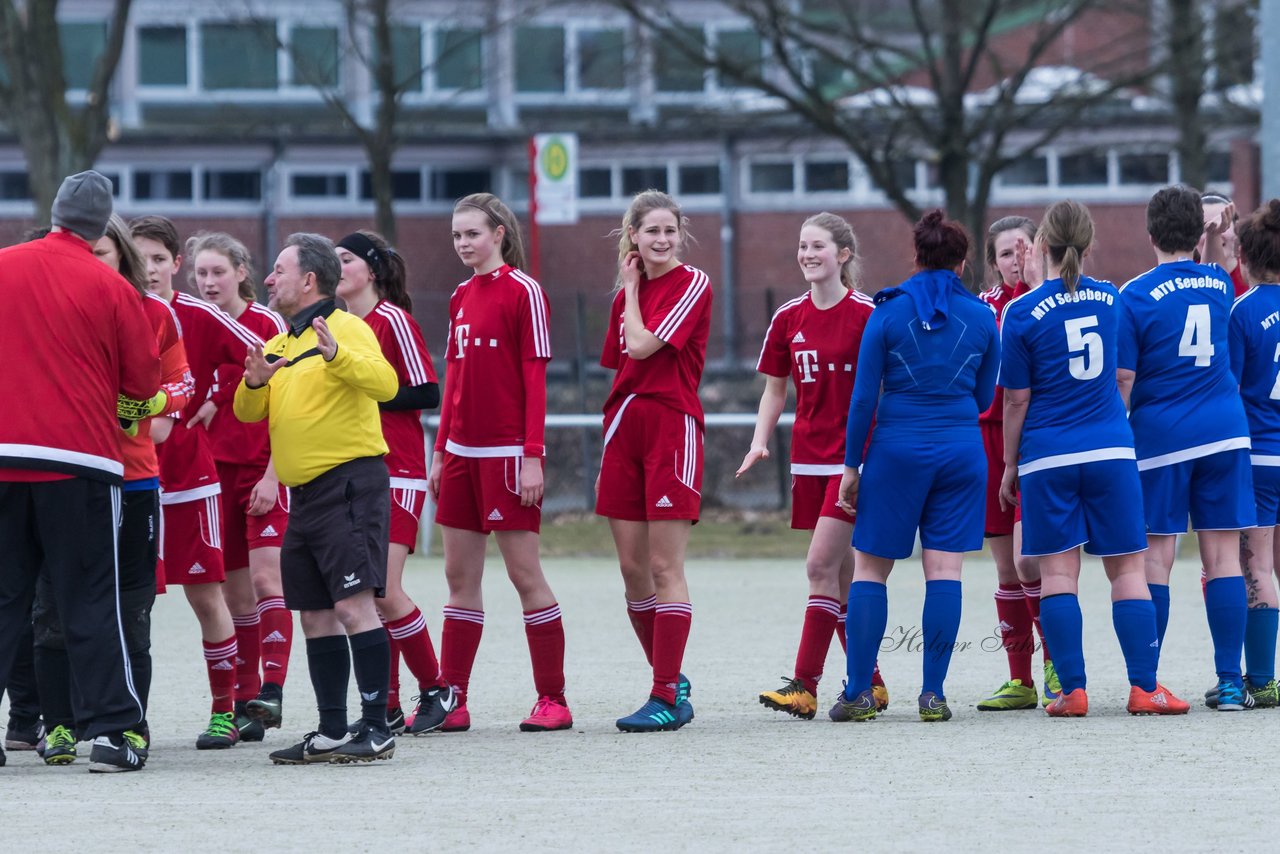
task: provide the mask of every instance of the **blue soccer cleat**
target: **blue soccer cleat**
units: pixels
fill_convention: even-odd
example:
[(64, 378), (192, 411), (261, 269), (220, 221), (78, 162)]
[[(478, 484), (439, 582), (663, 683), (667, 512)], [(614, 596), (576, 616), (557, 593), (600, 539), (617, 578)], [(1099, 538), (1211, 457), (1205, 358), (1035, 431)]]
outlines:
[(678, 707), (652, 695), (645, 704), (635, 712), (616, 721), (617, 727), (624, 732), (653, 732), (678, 730), (686, 721), (681, 720)]
[(691, 692), (691, 683), (685, 675), (680, 673), (677, 685), (677, 700), (676, 705), (678, 722), (681, 727), (694, 719), (694, 710), (689, 700)]

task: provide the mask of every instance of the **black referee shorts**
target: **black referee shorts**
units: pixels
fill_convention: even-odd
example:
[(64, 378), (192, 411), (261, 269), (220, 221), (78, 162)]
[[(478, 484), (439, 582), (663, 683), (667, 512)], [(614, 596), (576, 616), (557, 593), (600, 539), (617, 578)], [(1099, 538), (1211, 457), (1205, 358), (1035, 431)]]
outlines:
[(303, 485), (291, 488), (290, 517), (281, 552), (282, 588), (287, 607), (292, 610), (332, 610), (334, 603), (370, 588), (379, 598), (385, 594), (390, 510), (389, 474), (382, 457), (366, 457), (341, 464)]

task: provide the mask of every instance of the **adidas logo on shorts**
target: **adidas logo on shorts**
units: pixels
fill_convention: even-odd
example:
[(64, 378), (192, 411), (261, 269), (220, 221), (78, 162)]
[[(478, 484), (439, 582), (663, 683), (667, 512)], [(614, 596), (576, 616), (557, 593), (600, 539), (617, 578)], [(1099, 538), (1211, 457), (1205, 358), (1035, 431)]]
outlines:
[(655, 506), (658, 508), (672, 508), (673, 504), (668, 497), (664, 495), (656, 502)]
[(264, 528), (260, 535), (262, 537), (274, 537), (278, 536), (278, 532), (274, 528), (273, 526), (269, 525), (265, 528)]
[(792, 343), (805, 343), (806, 340), (804, 336), (802, 331), (798, 331), (792, 340)]
[(286, 638), (278, 631), (272, 631), (271, 633), (262, 639), (262, 643), (287, 643)]
[(356, 574), (343, 575), (344, 581), (343, 588), (347, 589), (360, 584), (360, 580), (356, 576)]
[(497, 508), (494, 508), (488, 516), (487, 519), (489, 521), (503, 521), (504, 518)]
[(205, 574), (206, 570), (199, 562), (193, 564), (189, 570), (188, 569), (188, 574), (195, 575)]

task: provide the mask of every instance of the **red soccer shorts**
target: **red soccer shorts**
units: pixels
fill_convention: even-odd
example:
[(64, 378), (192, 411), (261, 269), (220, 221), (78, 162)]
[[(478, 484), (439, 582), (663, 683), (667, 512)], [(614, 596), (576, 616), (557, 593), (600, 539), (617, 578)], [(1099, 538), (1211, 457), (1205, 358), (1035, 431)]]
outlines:
[(854, 515), (846, 512), (837, 505), (842, 474), (832, 475), (792, 475), (792, 509), (791, 528), (801, 530), (814, 530), (819, 518), (826, 517), (849, 523), (854, 523)]
[(607, 429), (600, 474), (596, 513), (605, 517), (632, 521), (699, 520), (700, 492), (703, 469), (703, 431), (693, 417), (646, 397), (634, 396), (627, 399)]
[(419, 488), (404, 488), (396, 486), (396, 478), (392, 478), (390, 528), (389, 542), (404, 545), (413, 553), (417, 543), (421, 515), (425, 504), (426, 490)]
[(159, 551), (165, 572), (165, 582), (167, 586), (219, 583), (226, 579), (221, 548), (220, 495), (215, 495), (175, 504), (164, 504), (162, 499)]
[(266, 514), (254, 516), (248, 512), (252, 490), (263, 476), (263, 471), (255, 467), (218, 462), (217, 467), (218, 475), (222, 488), (222, 524), (221, 531), (224, 566), (233, 571), (249, 567), (249, 552), (257, 548), (281, 548), (288, 522), (289, 497), (287, 488), (279, 485), (276, 503)]
[(526, 507), (520, 506), (519, 481), (522, 457), (463, 457), (445, 451), (443, 459), (439, 500), (434, 521), (439, 525), (484, 533), (509, 530), (540, 532), (541, 503)]
[(1001, 508), (999, 497), (1000, 486), (1005, 467), (1004, 458), (1003, 423), (982, 421), (980, 426), (988, 464), (988, 471), (986, 493), (986, 507), (984, 531), (987, 537), (1012, 535), (1014, 518), (1014, 509), (1005, 510)]

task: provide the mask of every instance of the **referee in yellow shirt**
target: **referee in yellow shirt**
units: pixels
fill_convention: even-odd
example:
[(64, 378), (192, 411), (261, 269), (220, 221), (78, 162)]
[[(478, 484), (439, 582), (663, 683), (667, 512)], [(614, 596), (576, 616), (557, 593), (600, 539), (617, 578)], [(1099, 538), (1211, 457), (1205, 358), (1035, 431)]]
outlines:
[[(320, 716), (319, 728), (296, 745), (270, 754), (276, 764), (344, 763), (392, 758), (395, 746), (385, 716), (391, 651), (373, 600), (385, 586), (390, 511), (389, 484), (378, 402), (390, 400), (399, 388), (395, 371), (384, 357), (372, 330), (360, 319), (335, 307), (334, 294), (342, 272), (333, 243), (318, 234), (291, 234), (266, 280), (270, 306), (285, 316), (291, 327), (259, 348), (250, 349), (234, 400), (235, 415), (246, 423), (268, 418), (273, 460), (281, 482), (291, 488), (291, 514), (280, 557), (285, 605), (300, 612), (310, 673)], [(362, 719), (354, 734), (348, 734), (346, 696), (353, 666), (362, 701)]]

